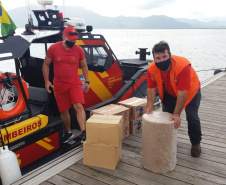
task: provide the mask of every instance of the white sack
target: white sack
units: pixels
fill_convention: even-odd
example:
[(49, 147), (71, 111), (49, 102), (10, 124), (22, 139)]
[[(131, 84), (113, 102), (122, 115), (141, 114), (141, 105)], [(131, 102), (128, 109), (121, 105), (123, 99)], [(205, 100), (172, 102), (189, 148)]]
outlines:
[(142, 164), (144, 168), (153, 172), (158, 173), (165, 173), (174, 169), (177, 161), (176, 157), (177, 149), (177, 131), (174, 127), (174, 121), (170, 121), (171, 114), (166, 112), (154, 112), (154, 111), (150, 114), (144, 114), (142, 120), (142, 157)]

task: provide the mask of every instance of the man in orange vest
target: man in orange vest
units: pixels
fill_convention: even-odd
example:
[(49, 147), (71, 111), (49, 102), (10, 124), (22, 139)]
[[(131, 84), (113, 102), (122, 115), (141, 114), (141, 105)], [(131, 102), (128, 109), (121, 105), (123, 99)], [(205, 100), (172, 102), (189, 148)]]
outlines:
[(147, 72), (147, 79), (148, 83), (147, 94), (147, 113), (151, 113), (153, 110), (153, 105), (155, 100), (156, 92), (156, 87), (158, 87), (159, 96), (162, 102), (162, 111), (172, 113), (171, 120), (174, 120), (176, 129), (180, 127), (181, 121), (180, 115), (184, 107), (186, 114), (186, 118), (188, 122), (188, 133), (192, 144), (191, 151), (191, 156), (195, 157), (199, 157), (201, 153), (201, 147), (200, 145), (202, 133), (201, 132), (200, 120), (198, 115), (198, 111), (200, 104), (201, 98), (200, 83), (199, 79), (190, 62), (186, 58), (177, 56), (171, 55), (169, 46), (167, 42), (163, 41), (155, 44), (152, 50), (154, 61), (150, 65)]

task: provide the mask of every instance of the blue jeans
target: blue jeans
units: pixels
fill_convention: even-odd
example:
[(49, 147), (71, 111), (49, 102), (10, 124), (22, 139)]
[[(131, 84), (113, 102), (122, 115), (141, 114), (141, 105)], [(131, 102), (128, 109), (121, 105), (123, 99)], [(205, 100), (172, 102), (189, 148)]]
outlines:
[[(188, 134), (190, 138), (192, 145), (195, 145), (200, 144), (202, 137), (200, 121), (198, 114), (198, 110), (200, 105), (201, 97), (201, 90), (199, 89), (196, 95), (186, 107), (185, 111), (186, 113), (186, 119), (188, 123)], [(176, 104), (177, 98), (170, 95), (166, 93), (164, 93), (162, 110), (164, 111), (162, 112), (168, 112), (172, 114), (173, 114)]]

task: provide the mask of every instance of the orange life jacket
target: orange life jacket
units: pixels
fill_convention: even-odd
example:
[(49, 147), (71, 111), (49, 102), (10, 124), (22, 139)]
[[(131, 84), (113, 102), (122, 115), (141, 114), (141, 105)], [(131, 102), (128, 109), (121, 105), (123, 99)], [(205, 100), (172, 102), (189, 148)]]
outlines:
[[(183, 57), (171, 55), (171, 61), (170, 78), (170, 82), (177, 97), (178, 95), (177, 80), (178, 76), (180, 73), (186, 66), (191, 64), (187, 59)], [(191, 101), (198, 91), (200, 87), (200, 84), (199, 79), (196, 72), (195, 71), (191, 65), (190, 82), (190, 87), (187, 91), (187, 97), (185, 102), (184, 109), (186, 108), (187, 104)], [(149, 67), (148, 69), (150, 73), (151, 77), (152, 80), (156, 82), (158, 89), (159, 95), (161, 100), (163, 100), (163, 87), (160, 70), (155, 64), (155, 62), (152, 62)]]

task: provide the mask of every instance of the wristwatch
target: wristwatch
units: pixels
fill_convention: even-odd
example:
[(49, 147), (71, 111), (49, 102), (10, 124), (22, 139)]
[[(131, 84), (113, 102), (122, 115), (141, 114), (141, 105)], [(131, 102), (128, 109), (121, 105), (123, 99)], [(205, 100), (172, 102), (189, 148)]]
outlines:
[(90, 81), (85, 81), (85, 83), (90, 84)]

